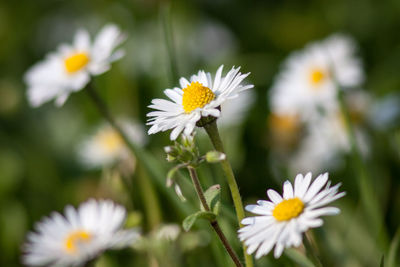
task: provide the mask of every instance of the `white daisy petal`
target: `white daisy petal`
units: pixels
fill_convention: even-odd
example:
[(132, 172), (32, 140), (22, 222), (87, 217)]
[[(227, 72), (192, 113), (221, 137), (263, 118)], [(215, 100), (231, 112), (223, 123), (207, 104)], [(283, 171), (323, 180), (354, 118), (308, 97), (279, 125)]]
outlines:
[(74, 46), (77, 50), (78, 51), (88, 51), (89, 48), (90, 50), (90, 37), (88, 32), (84, 29), (79, 29), (75, 35), (74, 40)]
[(267, 194), (271, 201), (275, 203), (276, 204), (280, 203), (283, 199), (282, 198), (275, 190), (271, 189), (270, 188), (267, 192)]
[(293, 194), (294, 196), (293, 192), (293, 188), (290, 182), (288, 181), (287, 180), (284, 184), (283, 189), (283, 198), (285, 199), (289, 199), (294, 197)]
[(248, 211), (256, 214), (263, 215), (271, 215), (271, 210), (258, 205), (248, 205), (244, 208)]
[(185, 126), (180, 125), (178, 126), (171, 131), (170, 138), (172, 140), (176, 140), (176, 139), (182, 131), (184, 127)]
[[(240, 222), (245, 225), (249, 225), (258, 223), (263, 222), (265, 226), (266, 225), (273, 220), (271, 216), (257, 216), (253, 217), (249, 217), (245, 218)], [(240, 230), (239, 231), (240, 233)]]
[(300, 197), (299, 192), (300, 189), (303, 181), (303, 175), (301, 174), (297, 174), (295, 178), (294, 190), (294, 194), (296, 197)]
[(170, 89), (166, 89), (164, 92), (167, 96), (175, 102), (175, 103), (180, 104), (182, 103), (182, 96), (175, 91)]
[(307, 191), (311, 181), (312, 175), (311, 173), (307, 173), (304, 177), (302, 182), (298, 191), (298, 197), (302, 198)]
[(181, 88), (185, 88), (190, 85), (190, 83), (186, 78), (182, 77), (181, 77), (179, 81)]
[(213, 91), (215, 92), (219, 87), (221, 80), (221, 76), (223, 68), (223, 65), (221, 65), (218, 69), (216, 73), (216, 74), (213, 86)]
[(272, 210), (274, 207), (275, 206), (273, 202), (268, 201), (264, 200), (258, 200), (257, 203), (259, 205), (267, 208)]
[(303, 198), (305, 202), (309, 202), (320, 190), (326, 183), (328, 180), (328, 175), (326, 172), (325, 174), (318, 176), (312, 184)]

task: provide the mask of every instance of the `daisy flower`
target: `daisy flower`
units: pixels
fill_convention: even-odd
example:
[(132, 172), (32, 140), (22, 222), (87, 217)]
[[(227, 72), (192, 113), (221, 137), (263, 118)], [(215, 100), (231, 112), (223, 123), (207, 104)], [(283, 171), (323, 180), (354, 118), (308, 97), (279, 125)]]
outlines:
[(271, 107), (274, 113), (281, 115), (300, 115), (303, 121), (314, 115), (320, 110), (329, 111), (338, 109), (338, 104), (336, 100), (337, 95), (338, 85), (345, 89), (351, 87), (359, 86), (364, 81), (364, 75), (362, 69), (362, 64), (359, 58), (355, 57), (355, 45), (352, 39), (343, 35), (336, 34), (322, 41), (313, 43), (307, 46), (303, 51), (295, 52), (284, 62), (281, 73), (277, 77), (275, 82), (270, 92)]
[(336, 114), (331, 114), (322, 118), (313, 121), (306, 129), (306, 134), (300, 144), (296, 152), (292, 153), (289, 166), (295, 173), (307, 170), (312, 171), (319, 171), (325, 168), (333, 168), (338, 166), (341, 161), (341, 155), (350, 151), (351, 147), (343, 117), (340, 113)]
[[(343, 160), (340, 156), (351, 151), (351, 144), (346, 126), (345, 117), (341, 111), (327, 113), (323, 116), (316, 116), (307, 123), (304, 137), (301, 141), (296, 152), (291, 153), (291, 157), (290, 168), (296, 173), (305, 171), (319, 171), (323, 169), (339, 167)], [(367, 113), (371, 105), (371, 101), (370, 96), (363, 91), (359, 90), (355, 90), (350, 93), (345, 95), (345, 102), (349, 109), (350, 118), (353, 126), (358, 147), (363, 156), (367, 156), (369, 152), (369, 142), (367, 134), (363, 129), (363, 124), (366, 118)]]
[(241, 85), (242, 81), (250, 74), (243, 74), (239, 72), (240, 67), (236, 68), (234, 67), (229, 71), (225, 77), (222, 77), (223, 66), (220, 65), (213, 80), (211, 74), (200, 70), (197, 75), (194, 75), (188, 80), (182, 77), (180, 80), (180, 88), (167, 89), (163, 92), (173, 101), (162, 99), (154, 99), (149, 107), (156, 110), (147, 114), (149, 118), (148, 123), (151, 127), (148, 132), (150, 134), (173, 129), (170, 135), (170, 140), (175, 140), (183, 130), (186, 135), (191, 134), (198, 121), (203, 117), (212, 116), (218, 118), (221, 113), (220, 108), (223, 103), (238, 96), (239, 93), (253, 87), (253, 85)]
[(161, 240), (174, 241), (176, 240), (181, 232), (181, 229), (179, 225), (175, 224), (166, 224), (160, 226), (155, 233), (157, 239)]
[(126, 230), (120, 230), (125, 220), (126, 210), (121, 206), (116, 204), (109, 200), (96, 200), (92, 199), (81, 204), (78, 209), (68, 206), (65, 209), (65, 217), (55, 211), (48, 217), (36, 224), (36, 232), (29, 233), (27, 237), (27, 242), (24, 247), (24, 253), (23, 260), (24, 264), (31, 266), (53, 265), (62, 266), (78, 266), (83, 264), (87, 261), (93, 259), (107, 249), (114, 248), (120, 248), (129, 245), (136, 240), (139, 236), (138, 232), (134, 229)]
[(263, 200), (259, 200), (256, 205), (250, 205), (246, 206), (246, 210), (258, 215), (254, 217), (248, 217), (242, 220), (242, 224), (246, 225), (238, 231), (239, 237), (248, 247), (247, 252), (251, 254), (257, 251), (255, 257), (258, 258), (269, 253), (275, 245), (274, 254), (275, 258), (280, 257), (284, 249), (293, 246), (298, 247), (302, 242), (302, 233), (309, 229), (321, 226), (324, 222), (319, 217), (325, 215), (336, 215), (341, 211), (335, 207), (326, 207), (326, 205), (335, 200), (344, 196), (344, 192), (339, 193), (338, 191), (340, 184), (330, 187), (330, 181), (328, 181), (328, 173), (319, 175), (311, 184), (312, 174), (308, 172), (305, 176), (298, 174), (295, 179), (294, 186), (288, 181), (285, 182), (283, 188), (283, 197), (270, 188), (267, 192), (270, 201)]
[(34, 107), (39, 106), (48, 101), (54, 99), (57, 106), (63, 105), (67, 99), (70, 93), (78, 91), (84, 88), (90, 80), (91, 76), (99, 75), (109, 70), (112, 62), (119, 59), (124, 55), (122, 50), (113, 51), (125, 38), (117, 26), (111, 24), (104, 26), (92, 43), (89, 34), (85, 29), (79, 29), (75, 35), (73, 44), (61, 44), (56, 52), (50, 53), (44, 60), (39, 62), (29, 69), (25, 75), (25, 81), (28, 86), (27, 94), (30, 105)]
[[(320, 171), (321, 169), (334, 168), (340, 165), (342, 159), (340, 156), (351, 151), (351, 144), (345, 122), (344, 115), (340, 112), (328, 114), (324, 117), (319, 117), (314, 120), (308, 125), (306, 134), (300, 144), (297, 151), (293, 153), (291, 158), (290, 167), (295, 173), (307, 170), (316, 171)], [(359, 124), (357, 124), (354, 117), (353, 122), (356, 140), (358, 146), (363, 156), (367, 156), (369, 151), (368, 142), (368, 137)], [(358, 114), (354, 113), (354, 116), (361, 116)]]
[[(108, 124), (103, 124), (96, 130), (95, 134), (83, 141), (78, 147), (78, 156), (81, 162), (88, 168), (96, 168), (111, 165), (120, 160), (128, 159), (132, 156), (121, 136)], [(122, 119), (120, 124), (130, 141), (140, 146), (144, 145), (147, 141), (144, 132), (144, 127), (137, 123)]]

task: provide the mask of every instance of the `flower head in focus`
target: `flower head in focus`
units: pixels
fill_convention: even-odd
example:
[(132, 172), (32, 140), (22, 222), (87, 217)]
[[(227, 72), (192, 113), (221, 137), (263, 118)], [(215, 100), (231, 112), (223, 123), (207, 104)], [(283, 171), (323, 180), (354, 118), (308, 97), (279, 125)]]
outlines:
[(27, 242), (24, 247), (24, 253), (23, 260), (24, 264), (31, 266), (53, 265), (62, 266), (74, 266), (81, 265), (87, 261), (94, 258), (107, 249), (118, 248), (130, 245), (140, 236), (136, 229), (124, 230), (120, 229), (125, 220), (126, 212), (123, 207), (108, 200), (97, 200), (91, 199), (81, 204), (78, 209), (68, 206), (65, 209), (65, 217), (55, 211), (48, 217), (36, 224), (36, 232), (29, 233), (27, 237)]
[(156, 110), (147, 114), (149, 118), (148, 123), (151, 127), (148, 132), (150, 134), (173, 129), (170, 135), (170, 140), (175, 140), (183, 130), (185, 135), (190, 135), (198, 122), (201, 118), (210, 116), (218, 118), (221, 114), (220, 107), (223, 103), (233, 98), (238, 97), (239, 92), (252, 88), (254, 85), (241, 85), (242, 81), (250, 74), (243, 74), (239, 72), (240, 67), (231, 69), (224, 78), (222, 75), (223, 66), (220, 65), (213, 80), (211, 74), (200, 70), (197, 75), (191, 76), (190, 81), (182, 77), (180, 80), (180, 88), (176, 87), (173, 89), (167, 89), (163, 92), (173, 101), (161, 99), (154, 99), (149, 107)]
[(90, 80), (91, 76), (99, 75), (109, 70), (112, 62), (121, 58), (124, 54), (122, 50), (113, 51), (117, 48), (125, 38), (118, 27), (116, 25), (108, 24), (97, 35), (93, 42), (91, 42), (89, 34), (86, 30), (82, 29), (78, 30), (75, 36), (72, 44), (61, 44), (58, 48), (56, 52), (51, 53), (43, 60), (39, 62), (29, 69), (25, 75), (25, 81), (28, 86), (27, 94), (30, 105), (34, 107), (40, 106), (44, 103), (54, 99), (57, 106), (63, 105), (67, 99), (70, 93), (78, 91), (84, 88)]
[(325, 215), (336, 215), (341, 211), (335, 207), (326, 207), (326, 205), (339, 198), (345, 196), (344, 192), (339, 193), (338, 191), (340, 184), (330, 187), (330, 181), (328, 181), (328, 173), (319, 175), (311, 184), (312, 174), (308, 172), (305, 176), (298, 174), (295, 179), (294, 186), (288, 181), (285, 182), (283, 188), (283, 197), (270, 188), (267, 192), (270, 201), (263, 200), (259, 200), (256, 205), (250, 205), (246, 206), (246, 210), (259, 216), (247, 217), (241, 221), (245, 226), (238, 231), (240, 240), (246, 244), (248, 248), (247, 252), (251, 254), (257, 251), (255, 257), (258, 258), (269, 253), (275, 245), (274, 254), (275, 258), (280, 257), (284, 249), (293, 246), (298, 247), (302, 242), (302, 233), (309, 229), (321, 226), (324, 222), (319, 217)]
[(361, 60), (355, 56), (355, 45), (352, 39), (344, 35), (336, 34), (322, 41), (316, 42), (307, 46), (301, 51), (295, 52), (285, 61), (281, 72), (277, 77), (273, 86), (270, 92), (270, 98), (272, 111), (279, 115), (299, 115), (303, 120), (307, 120), (321, 111), (327, 112), (338, 109), (338, 104), (336, 100), (338, 87), (346, 88), (359, 86), (364, 81), (364, 75)]
[[(98, 129), (95, 134), (82, 142), (78, 147), (78, 155), (81, 162), (89, 168), (95, 168), (104, 166), (108, 166), (116, 162), (130, 157), (131, 154), (124, 141), (117, 131), (109, 124), (103, 124)], [(140, 146), (146, 143), (146, 138), (144, 128), (141, 124), (126, 120), (120, 120), (120, 124), (130, 141)]]

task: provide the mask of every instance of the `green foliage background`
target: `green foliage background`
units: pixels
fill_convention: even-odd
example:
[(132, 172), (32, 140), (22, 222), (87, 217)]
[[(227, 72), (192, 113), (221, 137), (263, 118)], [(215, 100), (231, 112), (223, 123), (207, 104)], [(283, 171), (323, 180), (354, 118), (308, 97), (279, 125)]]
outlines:
[[(97, 90), (105, 98), (113, 113), (145, 122), (151, 98), (162, 97), (162, 90), (176, 85), (178, 81), (171, 81), (167, 51), (164, 43), (160, 14), (163, 7), (170, 4), (179, 75), (189, 76), (200, 68), (213, 73), (220, 64), (242, 66), (242, 72), (250, 72), (249, 81), (255, 84), (256, 100), (241, 126), (222, 133), (224, 140), (229, 141), (228, 156), (234, 159), (234, 166), (243, 199), (248, 203), (265, 198), (266, 188), (273, 188), (281, 192), (281, 182), (292, 177), (283, 169), (276, 168), (269, 140), (270, 130), (267, 124), (268, 109), (267, 93), (282, 61), (293, 50), (300, 49), (310, 41), (321, 39), (335, 32), (341, 32), (353, 36), (359, 45), (359, 56), (364, 60), (366, 76), (365, 90), (377, 99), (393, 93), (400, 93), (400, 1), (345, 0), (317, 1), (233, 1), (225, 0), (185, 1), (126, 0), (122, 1), (100, 0), (83, 1), (77, 0), (2, 0), (0, 7), (0, 266), (20, 266), (21, 246), (25, 235), (41, 217), (54, 210), (61, 211), (66, 204), (76, 205), (90, 197), (109, 197), (121, 202), (143, 219), (139, 222), (145, 233), (150, 230), (143, 201), (134, 178), (133, 205), (120, 185), (108, 186), (105, 171), (86, 171), (76, 159), (76, 146), (102, 120), (84, 91), (73, 94), (62, 109), (50, 103), (35, 109), (28, 107), (23, 76), (27, 69), (62, 42), (70, 42), (76, 29), (84, 27), (95, 33), (107, 22), (116, 22), (129, 36), (123, 46), (127, 55), (114, 65), (110, 72), (94, 79)], [(382, 231), (375, 232), (368, 229), (368, 219), (358, 208), (359, 195), (355, 175), (348, 160), (341, 168), (330, 172), (331, 180), (342, 183), (347, 196), (337, 204), (343, 211), (340, 216), (325, 219), (325, 226), (314, 232), (323, 262), (328, 266), (377, 266), (383, 254), (388, 252), (390, 240), (394, 237), (400, 221), (400, 141), (399, 120), (394, 122), (383, 130), (368, 129), (371, 140), (371, 153), (368, 163), (374, 186), (374, 192), (379, 198), (388, 239), (384, 240)], [(190, 237), (180, 243), (167, 244), (160, 250), (111, 252), (102, 257), (98, 266), (146, 266), (152, 256), (163, 259), (160, 266), (226, 266), (227, 259), (222, 248), (205, 224), (199, 223), (196, 227), (202, 240), (190, 250), (186, 249), (197, 237)], [(239, 252), (239, 245), (235, 238), (235, 221), (227, 187), (217, 166), (206, 166), (199, 169), (205, 188), (217, 183), (222, 183), (225, 214), (221, 223)], [(162, 221), (180, 223), (188, 214), (175, 205), (173, 191), (162, 188), (151, 181), (156, 187), (158, 198), (162, 206)], [(164, 160), (163, 146), (170, 144), (167, 133), (149, 136), (147, 148), (159, 162), (153, 167), (165, 170), (171, 167)], [(276, 261), (269, 255), (257, 262), (257, 266), (297, 266), (286, 255)], [(195, 201), (189, 197), (189, 202), (180, 204), (192, 211)], [(212, 146), (204, 139), (201, 144), (204, 151)]]

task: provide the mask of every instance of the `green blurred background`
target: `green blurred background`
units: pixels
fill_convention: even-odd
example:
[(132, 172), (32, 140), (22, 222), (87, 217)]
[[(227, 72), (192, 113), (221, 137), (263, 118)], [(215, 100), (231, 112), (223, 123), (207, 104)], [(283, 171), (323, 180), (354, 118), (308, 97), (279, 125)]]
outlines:
[[(95, 79), (97, 90), (103, 96), (113, 113), (145, 122), (151, 98), (162, 97), (162, 90), (177, 85), (171, 78), (160, 13), (169, 5), (179, 76), (188, 76), (200, 69), (214, 73), (222, 63), (229, 69), (233, 65), (242, 66), (242, 72), (252, 72), (247, 81), (255, 84), (255, 100), (243, 122), (232, 130), (223, 132), (223, 137), (228, 143), (228, 156), (233, 159), (242, 196), (246, 204), (265, 197), (266, 188), (274, 188), (281, 192), (281, 182), (291, 177), (287, 170), (275, 167), (276, 159), (271, 151), (270, 132), (267, 122), (269, 112), (267, 94), (282, 61), (293, 50), (300, 49), (310, 41), (321, 39), (337, 31), (353, 36), (359, 46), (359, 55), (364, 61), (366, 76), (365, 90), (377, 100), (398, 93), (400, 88), (400, 1), (345, 0), (317, 1), (236, 1), (223, 0), (193, 1), (128, 1), (94, 0), (90, 1), (68, 0), (2, 0), (0, 7), (0, 266), (20, 266), (21, 246), (25, 235), (39, 219), (54, 210), (61, 211), (66, 204), (76, 204), (90, 197), (110, 197), (126, 205), (146, 233), (151, 230), (146, 218), (145, 206), (133, 180), (133, 202), (122, 195), (127, 194), (117, 182), (108, 180), (105, 170), (89, 171), (82, 167), (76, 157), (77, 144), (102, 120), (84, 91), (74, 93), (62, 108), (56, 108), (51, 102), (35, 109), (29, 107), (26, 98), (26, 87), (22, 77), (27, 69), (62, 42), (70, 42), (78, 27), (86, 27), (93, 35), (107, 22), (114, 22), (127, 33), (129, 39), (122, 45), (127, 55), (114, 65), (110, 71)], [(343, 209), (342, 215), (326, 219), (325, 227), (315, 230), (315, 237), (326, 266), (377, 266), (389, 243), (379, 244), (367, 226), (368, 219), (358, 209), (358, 187), (350, 164), (348, 160), (341, 167), (330, 171), (330, 177), (335, 183), (341, 181), (348, 194), (338, 205)], [(368, 161), (389, 239), (393, 238), (400, 221), (400, 141), (399, 120), (394, 120), (384, 128), (366, 127), (372, 144)], [(196, 224), (197, 237), (189, 237), (180, 243), (170, 243), (159, 253), (153, 249), (116, 252), (109, 253), (101, 259), (99, 266), (208, 266), (226, 266), (223, 261), (230, 263), (219, 244), (205, 224)], [(221, 223), (239, 251), (239, 245), (234, 236), (235, 223), (232, 219), (232, 206), (218, 166), (200, 168), (204, 188), (216, 183), (222, 183), (227, 216)], [(180, 223), (187, 213), (180, 211), (171, 198), (176, 197), (172, 189), (167, 191), (152, 181), (162, 207), (162, 222)], [(163, 146), (169, 145), (168, 133), (150, 136), (147, 148), (160, 162), (156, 167), (166, 169), (173, 166), (164, 162)], [(296, 266), (287, 256), (276, 261), (269, 255), (257, 262), (257, 266)], [(162, 253), (169, 255), (164, 262), (152, 262), (149, 258), (162, 258)], [(207, 141), (202, 140), (202, 151), (212, 147)], [(195, 242), (192, 249), (185, 249)], [(192, 208), (186, 201), (183, 205)]]

